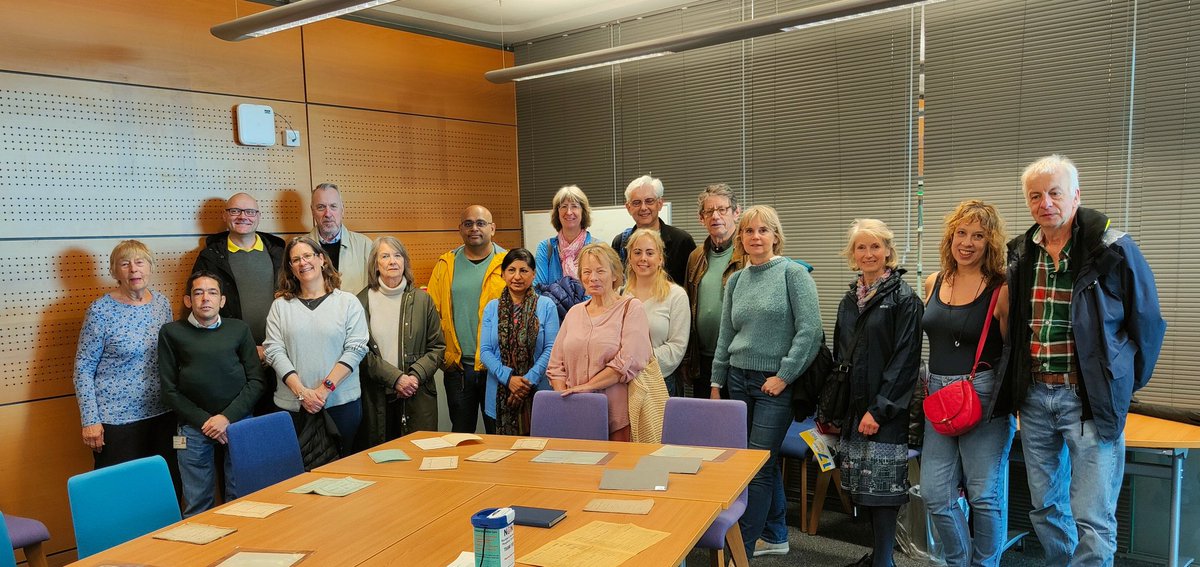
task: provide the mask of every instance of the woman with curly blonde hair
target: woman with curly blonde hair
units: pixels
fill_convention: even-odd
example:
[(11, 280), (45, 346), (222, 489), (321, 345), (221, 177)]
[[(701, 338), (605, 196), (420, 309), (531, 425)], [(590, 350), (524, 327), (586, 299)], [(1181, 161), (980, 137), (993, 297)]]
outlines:
[[(1007, 290), (1005, 282), (1004, 223), (994, 207), (979, 200), (962, 201), (946, 218), (941, 246), (941, 269), (925, 280), (926, 306), (921, 323), (929, 341), (929, 393), (971, 377), (981, 337), (984, 342), (972, 383), (984, 411), (979, 425), (959, 436), (945, 436), (927, 424), (924, 437), (921, 478), (922, 493), (944, 546), (946, 562), (952, 567), (998, 565), (1007, 532), (1007, 465), (1014, 432), (1014, 420), (1007, 407), (996, 407), (1002, 377), (996, 373), (1003, 347), (1001, 323), (1007, 319), (996, 314), (1006, 310)], [(966, 518), (956, 504), (960, 485), (965, 489), (973, 518), (974, 539)], [(993, 293), (997, 294), (997, 309), (989, 311)], [(984, 322), (992, 318), (986, 337), (982, 337)]]

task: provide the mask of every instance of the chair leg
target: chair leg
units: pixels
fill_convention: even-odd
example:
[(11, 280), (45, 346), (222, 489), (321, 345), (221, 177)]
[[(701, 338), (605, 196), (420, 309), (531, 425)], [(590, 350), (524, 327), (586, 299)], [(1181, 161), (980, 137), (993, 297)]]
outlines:
[(42, 542), (37, 542), (24, 547), (23, 550), (29, 567), (47, 567), (47, 560), (42, 546)]
[(822, 471), (818, 472), (812, 505), (811, 516), (808, 521), (808, 533), (815, 536), (819, 525), (819, 521), (831, 478), (838, 473), (837, 469), (830, 471)]
[(844, 512), (848, 515), (853, 515), (853, 508), (848, 496), (841, 486), (841, 475), (839, 469), (834, 469), (832, 477), (836, 491), (840, 499)]
[(807, 489), (808, 483), (808, 471), (810, 464), (809, 459), (804, 459), (800, 461), (801, 463), (801, 499), (800, 526), (801, 532), (808, 533), (808, 501), (809, 501)]
[(749, 563), (749, 559), (746, 554), (745, 545), (740, 529), (740, 523), (734, 523), (729, 529), (726, 534), (725, 541), (730, 550), (731, 558), (735, 567), (748, 567)]
[(709, 554), (710, 562), (710, 567), (727, 567), (725, 560), (724, 549), (711, 549)]

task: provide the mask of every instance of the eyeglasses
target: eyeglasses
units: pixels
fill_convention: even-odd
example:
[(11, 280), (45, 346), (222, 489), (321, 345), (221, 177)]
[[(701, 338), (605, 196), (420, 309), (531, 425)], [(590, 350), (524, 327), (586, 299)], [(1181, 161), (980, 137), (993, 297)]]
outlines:
[(699, 212), (701, 218), (707, 218), (715, 214), (720, 215), (724, 215), (733, 209), (729, 206), (724, 207), (718, 207), (714, 208), (704, 209)]
[(637, 200), (629, 201), (629, 205), (635, 208), (640, 208), (644, 205), (648, 207), (652, 207), (660, 201), (660, 199), (652, 197), (641, 200)]
[(488, 225), (493, 224), (489, 221), (480, 219), (480, 220), (471, 221), (473, 220), (464, 220), (460, 225), (461, 228), (465, 230), (469, 230), (473, 227), (480, 229), (486, 228)]
[(292, 266), (298, 265), (302, 262), (314, 260), (313, 259), (318, 256), (318, 254), (312, 253), (304, 253), (299, 256), (291, 258), (289, 262)]
[(224, 209), (226, 213), (233, 217), (244, 215), (244, 216), (253, 218), (258, 216), (260, 214), (260, 210), (255, 209), (233, 208)]

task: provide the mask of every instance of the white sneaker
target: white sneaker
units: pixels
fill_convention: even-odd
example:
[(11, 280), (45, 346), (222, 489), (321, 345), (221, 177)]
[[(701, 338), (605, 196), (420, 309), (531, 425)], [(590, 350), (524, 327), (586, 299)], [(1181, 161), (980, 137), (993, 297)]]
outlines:
[(775, 543), (770, 543), (763, 540), (756, 540), (753, 556), (756, 557), (767, 555), (786, 555), (790, 550), (789, 542)]

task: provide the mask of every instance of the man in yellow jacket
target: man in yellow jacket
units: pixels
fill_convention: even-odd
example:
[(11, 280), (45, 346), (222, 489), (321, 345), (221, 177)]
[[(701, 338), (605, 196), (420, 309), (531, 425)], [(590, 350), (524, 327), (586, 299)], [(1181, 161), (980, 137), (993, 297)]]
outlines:
[(482, 206), (472, 205), (463, 210), (459, 229), (464, 245), (442, 255), (435, 264), (427, 289), (441, 318), (441, 326), (446, 345), (443, 364), (444, 384), (453, 432), (475, 432), (486, 386), (486, 370), (479, 361), (480, 322), (485, 305), (491, 300), (499, 297), (505, 288), (500, 266), (506, 251), (491, 241), (496, 231), (491, 212)]

